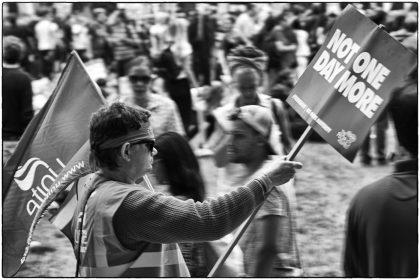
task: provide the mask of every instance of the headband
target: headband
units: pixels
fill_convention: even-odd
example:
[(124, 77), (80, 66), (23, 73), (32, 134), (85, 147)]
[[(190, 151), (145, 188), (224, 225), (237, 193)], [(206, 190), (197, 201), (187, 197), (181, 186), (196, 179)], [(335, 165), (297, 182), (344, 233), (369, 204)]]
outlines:
[(266, 68), (268, 59), (267, 56), (263, 56), (259, 57), (251, 58), (239, 56), (227, 56), (228, 65), (232, 73), (233, 73), (236, 68), (241, 67), (250, 67), (256, 69), (261, 76), (263, 76), (263, 72)]
[(145, 123), (144, 127), (143, 125), (139, 130), (132, 131), (125, 135), (119, 137), (106, 140), (102, 143), (98, 145), (99, 150), (100, 149), (105, 149), (116, 148), (123, 144), (127, 142), (131, 142), (139, 140), (146, 140), (155, 141), (155, 140), (152, 128), (150, 127), (150, 123)]

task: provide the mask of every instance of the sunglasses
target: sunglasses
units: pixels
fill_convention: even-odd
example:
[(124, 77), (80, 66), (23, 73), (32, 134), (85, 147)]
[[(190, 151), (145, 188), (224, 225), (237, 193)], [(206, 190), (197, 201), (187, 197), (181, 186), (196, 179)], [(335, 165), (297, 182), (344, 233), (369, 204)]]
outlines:
[(146, 147), (149, 151), (151, 154), (153, 151), (153, 150), (155, 142), (151, 140), (141, 140), (137, 142), (135, 142), (129, 143), (133, 146), (139, 144), (145, 144)]
[(151, 78), (150, 76), (129, 76), (129, 80), (131, 83), (135, 83), (139, 82), (146, 83), (150, 82)]

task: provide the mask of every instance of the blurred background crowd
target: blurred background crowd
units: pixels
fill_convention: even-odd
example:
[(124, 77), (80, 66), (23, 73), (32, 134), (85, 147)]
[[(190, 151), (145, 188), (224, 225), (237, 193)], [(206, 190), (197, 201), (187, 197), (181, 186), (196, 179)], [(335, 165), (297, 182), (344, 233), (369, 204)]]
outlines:
[[(226, 163), (218, 154), (227, 151), (221, 149), (223, 137), (217, 134), (217, 119), (227, 109), (249, 105), (260, 105), (269, 108), (281, 142), (278, 154), (288, 154), (297, 139), (308, 125), (285, 102), (293, 87), (323, 43), (336, 19), (348, 4), (353, 5), (411, 51), (417, 53), (418, 6), (416, 2), (368, 3), (310, 3), (201, 3), (189, 2), (167, 3), (67, 2), (29, 3), (3, 3), (3, 47), (2, 108), (3, 166), (11, 155), (29, 122), (48, 100), (57, 83), (71, 51), (76, 50), (88, 72), (108, 102), (121, 101), (142, 106), (152, 112), (151, 121), (160, 153), (155, 159), (155, 166), (164, 165), (165, 145), (175, 143), (173, 159), (184, 159), (184, 164), (169, 162), (167, 170), (178, 168), (193, 171), (196, 177), (176, 171), (167, 178), (175, 195), (200, 201), (205, 198), (204, 185), (195, 157), (211, 156), (216, 160), (210, 166), (223, 167)], [(360, 150), (359, 159), (363, 165), (371, 165), (373, 160), (382, 165), (403, 156), (399, 146), (385, 147), (389, 118), (385, 109)], [(225, 175), (205, 169), (207, 177), (211, 177), (212, 193), (222, 193), (230, 188), (219, 188), (238, 174), (246, 178), (243, 170), (226, 170)], [(263, 68), (249, 64), (245, 72), (228, 60), (228, 56), (244, 61), (268, 58)], [(191, 262), (198, 258), (191, 257), (198, 249), (184, 244), (183, 252)], [(195, 192), (177, 193), (175, 181), (183, 188), (188, 181)], [(405, 87), (417, 92), (417, 71)], [(323, 141), (315, 132), (309, 138), (314, 141)], [(291, 231), (290, 236), (296, 233), (293, 225), (284, 228)], [(193, 272), (204, 277), (209, 271)], [(299, 254), (295, 253), (296, 262), (300, 263)], [(192, 168), (184, 168), (185, 161)], [(193, 262), (188, 266), (200, 267)]]
[[(111, 2), (35, 3), (3, 3), (3, 37), (11, 35), (21, 39), (22, 52), (19, 65), (30, 75), (32, 91), (32, 106), (35, 113), (44, 105), (55, 85), (71, 50), (76, 50), (86, 66), (93, 79), (97, 82), (106, 98), (111, 101), (118, 100), (131, 91), (127, 75), (133, 60), (143, 56), (152, 61), (152, 71), (151, 92), (166, 95), (171, 91), (164, 82), (176, 69), (164, 62), (167, 71), (162, 71), (161, 59), (169, 46), (176, 59), (189, 57), (182, 66), (187, 80), (187, 85), (176, 84), (172, 90), (177, 90), (181, 87), (187, 87), (191, 93), (191, 97), (175, 100), (179, 109), (187, 136), (191, 140), (200, 130), (200, 126), (205, 120), (206, 114), (224, 103), (232, 79), (226, 58), (232, 49), (240, 45), (253, 46), (264, 51), (269, 59), (263, 86), (264, 93), (284, 101), (293, 86), (321, 45), (334, 21), (348, 3), (344, 2), (336, 3), (196, 3), (121, 3)], [(351, 3), (376, 23), (380, 25), (396, 39), (413, 49), (417, 48), (417, 3), (377, 3)], [(293, 137), (298, 137), (307, 125), (291, 110), (287, 113), (291, 123)], [(3, 119), (17, 110), (12, 106), (3, 106)], [(30, 118), (25, 119), (18, 131), (22, 133)], [(365, 155), (363, 161), (370, 164), (370, 155)], [(385, 155), (380, 160), (385, 163)]]

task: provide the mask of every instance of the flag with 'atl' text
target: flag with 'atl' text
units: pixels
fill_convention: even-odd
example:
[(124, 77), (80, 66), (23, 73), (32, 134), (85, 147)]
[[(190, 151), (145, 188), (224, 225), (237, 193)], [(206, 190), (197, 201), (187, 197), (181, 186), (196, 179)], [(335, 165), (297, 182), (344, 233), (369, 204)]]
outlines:
[(88, 161), (88, 149), (86, 148), (89, 132), (88, 124), (92, 113), (98, 110), (106, 102), (99, 89), (89, 76), (77, 53), (73, 51), (53, 93), (45, 105), (29, 124), (17, 146), (16, 150), (3, 168), (3, 223), (2, 227), (3, 247), (2, 264), (4, 277), (10, 277), (16, 274), (24, 262), (28, 253), (29, 245), (32, 233), (43, 212), (59, 193), (75, 179), (90, 172)]

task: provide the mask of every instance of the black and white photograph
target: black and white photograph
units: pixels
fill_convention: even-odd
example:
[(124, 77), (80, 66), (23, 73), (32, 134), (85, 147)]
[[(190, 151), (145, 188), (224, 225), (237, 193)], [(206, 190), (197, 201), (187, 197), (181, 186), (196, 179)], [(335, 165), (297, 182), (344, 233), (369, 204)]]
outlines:
[(418, 278), (418, 2), (199, 2), (195, 1), (169, 2), (27, 2), (15, 1), (2, 4), (2, 278), (365, 278)]

